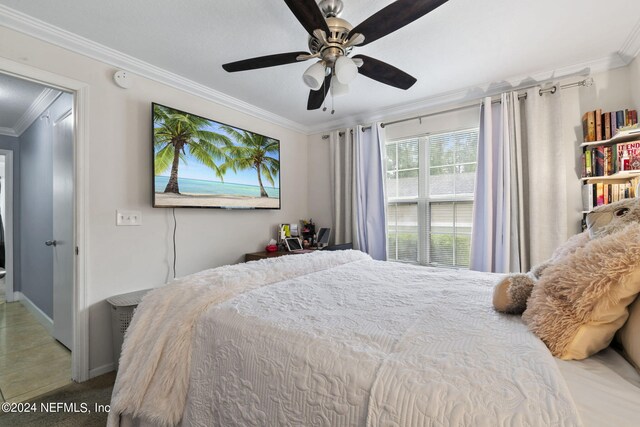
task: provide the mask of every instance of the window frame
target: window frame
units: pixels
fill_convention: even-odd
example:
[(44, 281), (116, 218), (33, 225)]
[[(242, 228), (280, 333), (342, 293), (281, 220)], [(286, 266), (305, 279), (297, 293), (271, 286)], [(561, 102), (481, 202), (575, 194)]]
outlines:
[[(391, 261), (396, 262), (454, 269), (468, 269), (468, 267), (456, 266), (456, 204), (461, 203), (475, 203), (475, 193), (467, 193), (460, 195), (438, 195), (430, 196), (430, 184), (429, 173), (432, 167), (430, 163), (430, 138), (439, 135), (458, 133), (470, 133), (474, 131), (479, 135), (479, 126), (424, 133), (419, 135), (396, 138), (385, 142), (385, 149), (387, 144), (396, 144), (396, 167), (398, 163), (397, 148), (400, 141), (418, 140), (418, 196), (386, 198), (387, 209), (392, 204), (396, 205), (405, 204), (417, 204), (418, 234), (418, 246), (417, 250), (418, 258), (416, 262), (405, 260), (392, 259)], [(452, 203), (454, 215), (453, 228), (453, 265), (438, 264), (431, 262), (431, 225), (429, 208), (434, 203)], [(407, 170), (415, 170), (411, 169), (393, 169), (396, 173)], [(455, 166), (459, 164), (454, 163), (450, 165), (441, 165), (433, 167)], [(389, 236), (387, 236), (387, 252), (389, 255)], [(386, 160), (385, 162), (385, 182), (387, 178)], [(399, 194), (397, 183), (396, 177), (396, 194)], [(465, 162), (460, 164), (472, 164), (471, 162)], [(446, 233), (435, 233), (439, 235), (446, 235)], [(476, 155), (476, 169), (478, 164)], [(396, 244), (396, 254), (398, 245)]]

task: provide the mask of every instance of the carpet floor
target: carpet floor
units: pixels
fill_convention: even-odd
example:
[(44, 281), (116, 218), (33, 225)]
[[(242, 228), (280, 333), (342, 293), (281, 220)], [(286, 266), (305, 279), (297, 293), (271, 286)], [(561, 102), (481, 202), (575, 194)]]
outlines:
[(24, 403), (30, 406), (31, 412), (24, 412), (0, 413), (0, 426), (57, 427), (104, 427), (106, 423), (108, 413), (104, 411), (104, 407), (110, 403), (112, 391), (116, 373), (112, 372), (81, 383), (75, 383), (53, 391), (37, 398)]

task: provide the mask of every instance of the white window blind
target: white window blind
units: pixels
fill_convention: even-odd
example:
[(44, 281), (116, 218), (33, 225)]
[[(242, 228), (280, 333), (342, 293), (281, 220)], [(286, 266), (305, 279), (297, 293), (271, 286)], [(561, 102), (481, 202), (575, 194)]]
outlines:
[(388, 142), (386, 146), (387, 164), (388, 230), (388, 259), (437, 266), (468, 267), (470, 245), (478, 134), (478, 129), (474, 128)]

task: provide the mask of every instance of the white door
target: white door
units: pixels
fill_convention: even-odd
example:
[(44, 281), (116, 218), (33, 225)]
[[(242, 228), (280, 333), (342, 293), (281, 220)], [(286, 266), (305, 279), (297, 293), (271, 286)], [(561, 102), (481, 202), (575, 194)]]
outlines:
[(73, 273), (75, 245), (73, 235), (74, 212), (73, 181), (74, 172), (73, 149), (73, 112), (69, 110), (57, 118), (53, 117), (53, 138), (52, 142), (53, 162), (53, 240), (47, 243), (52, 245), (53, 253), (53, 336), (69, 349), (73, 349)]

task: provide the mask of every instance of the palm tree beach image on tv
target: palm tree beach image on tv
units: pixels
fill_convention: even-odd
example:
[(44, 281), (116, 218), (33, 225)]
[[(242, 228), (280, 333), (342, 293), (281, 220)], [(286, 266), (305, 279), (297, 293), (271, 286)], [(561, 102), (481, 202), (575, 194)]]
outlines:
[(158, 104), (152, 103), (153, 127), (154, 179), (153, 207), (182, 207), (260, 209), (280, 209), (280, 144), (279, 140), (234, 127)]

